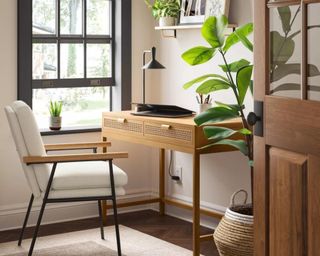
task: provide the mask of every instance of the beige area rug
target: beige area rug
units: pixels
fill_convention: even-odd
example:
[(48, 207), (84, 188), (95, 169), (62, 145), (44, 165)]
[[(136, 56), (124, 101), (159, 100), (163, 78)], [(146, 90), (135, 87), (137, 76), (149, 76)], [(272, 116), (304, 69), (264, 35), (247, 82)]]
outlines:
[[(117, 256), (116, 241), (115, 236), (114, 227), (105, 227), (105, 234), (106, 240), (100, 240), (100, 230), (96, 229), (67, 233), (56, 235), (41, 237), (38, 238), (35, 246), (34, 256), (112, 256)], [(122, 250), (122, 254), (128, 256), (191, 256), (192, 252), (188, 250), (145, 234), (124, 226), (120, 226), (120, 231)], [(17, 246), (17, 241), (0, 244), (0, 256), (25, 256), (27, 254), (31, 240), (30, 239), (24, 240), (21, 247)]]

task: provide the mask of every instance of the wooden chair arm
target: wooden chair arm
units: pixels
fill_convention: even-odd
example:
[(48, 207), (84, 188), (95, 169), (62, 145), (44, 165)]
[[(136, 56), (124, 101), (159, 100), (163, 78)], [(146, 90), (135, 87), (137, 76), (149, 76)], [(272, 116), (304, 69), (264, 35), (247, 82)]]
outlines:
[(44, 145), (46, 151), (53, 151), (68, 150), (87, 149), (91, 149), (100, 147), (109, 147), (111, 146), (111, 142), (89, 142), (85, 143), (72, 143), (54, 144), (48, 144)]
[(105, 161), (114, 159), (119, 158), (128, 158), (128, 153), (126, 152), (110, 152), (108, 153), (101, 153), (79, 154), (73, 154), (59, 155), (37, 156), (31, 156), (23, 157), (23, 162), (27, 164), (27, 165), (34, 164), (56, 163), (71, 162), (92, 161)]

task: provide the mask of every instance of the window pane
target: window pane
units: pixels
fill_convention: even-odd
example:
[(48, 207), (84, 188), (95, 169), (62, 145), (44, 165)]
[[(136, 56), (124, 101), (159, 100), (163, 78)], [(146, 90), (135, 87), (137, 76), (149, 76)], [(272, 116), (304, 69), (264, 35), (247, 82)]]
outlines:
[(110, 14), (111, 4), (109, 0), (87, 0), (87, 34), (96, 35), (110, 35), (110, 26), (111, 22), (110, 21), (111, 16)]
[(308, 5), (308, 28), (309, 26), (308, 33), (308, 71), (309, 69), (308, 76), (308, 99), (313, 100), (320, 101), (320, 58), (319, 60), (320, 53), (320, 49), (319, 45), (320, 41), (320, 23), (319, 19), (320, 5), (319, 3), (313, 4)]
[(33, 29), (33, 34), (55, 34), (55, 23), (56, 9), (55, 0), (33, 0), (33, 19), (32, 23)]
[(80, 0), (61, 0), (60, 3), (60, 33), (63, 34), (82, 34), (82, 1)]
[(33, 79), (53, 79), (57, 78), (57, 45), (55, 44), (42, 44), (38, 43), (40, 44), (33, 44), (33, 61), (32, 59), (33, 67)]
[(87, 78), (92, 78), (111, 77), (111, 49), (110, 44), (87, 44)]
[(48, 107), (50, 100), (59, 101), (63, 101), (62, 118), (62, 128), (75, 127), (88, 127), (96, 126), (101, 127), (101, 113), (105, 111), (110, 111), (110, 87), (91, 87), (89, 88), (70, 88), (48, 89), (33, 89), (33, 108), (38, 124), (41, 129), (48, 129), (49, 125), (49, 112)]
[(271, 29), (270, 38), (270, 61), (271, 59), (270, 68), (270, 79), (271, 83), (270, 88), (270, 94), (280, 96), (292, 98), (301, 98), (301, 48), (301, 11), (300, 6), (292, 6), (288, 7), (270, 8), (270, 31)]
[(61, 44), (60, 63), (61, 61), (61, 78), (83, 78), (84, 76), (84, 55), (83, 44)]

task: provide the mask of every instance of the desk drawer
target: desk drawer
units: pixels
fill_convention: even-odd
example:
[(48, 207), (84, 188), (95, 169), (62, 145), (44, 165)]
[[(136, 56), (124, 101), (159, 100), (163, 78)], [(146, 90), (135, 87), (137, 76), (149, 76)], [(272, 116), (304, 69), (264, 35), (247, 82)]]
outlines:
[(120, 131), (124, 131), (138, 133), (143, 134), (143, 122), (135, 121), (137, 120), (132, 120), (124, 118), (110, 117), (104, 117), (104, 128), (108, 128), (115, 129)]
[(144, 122), (144, 135), (147, 136), (156, 136), (160, 139), (162, 138), (178, 140), (183, 142), (192, 144), (193, 140), (193, 133), (191, 128), (189, 127), (177, 126), (173, 125), (163, 124)]

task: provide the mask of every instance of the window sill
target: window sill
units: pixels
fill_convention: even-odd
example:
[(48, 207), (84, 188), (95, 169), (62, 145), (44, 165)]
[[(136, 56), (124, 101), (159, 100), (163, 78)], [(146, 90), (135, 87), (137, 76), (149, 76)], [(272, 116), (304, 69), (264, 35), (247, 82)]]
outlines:
[(78, 127), (80, 128), (74, 127), (63, 127), (61, 130), (55, 131), (47, 129), (40, 129), (40, 132), (42, 136), (61, 135), (67, 134), (86, 133), (97, 132), (101, 132), (101, 128), (99, 127), (94, 126), (90, 127)]

